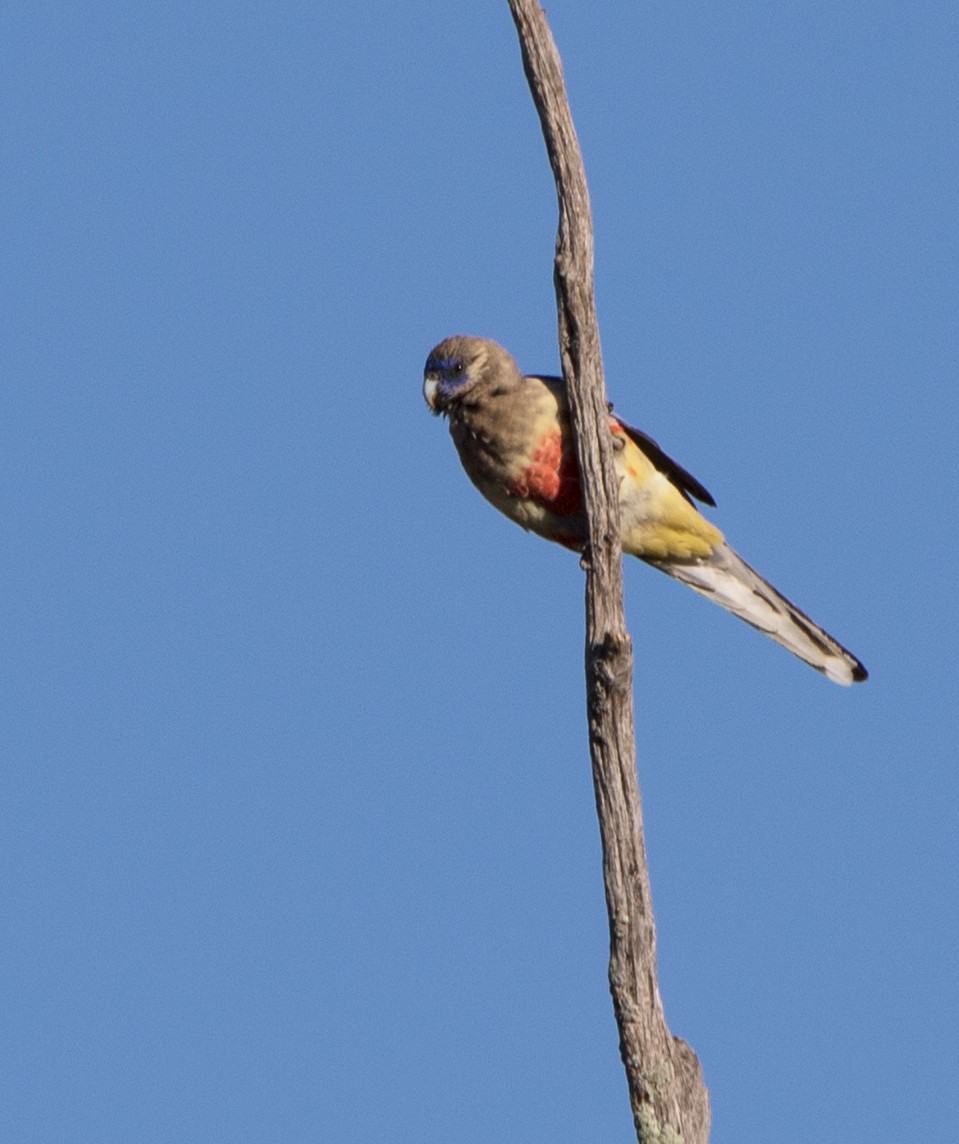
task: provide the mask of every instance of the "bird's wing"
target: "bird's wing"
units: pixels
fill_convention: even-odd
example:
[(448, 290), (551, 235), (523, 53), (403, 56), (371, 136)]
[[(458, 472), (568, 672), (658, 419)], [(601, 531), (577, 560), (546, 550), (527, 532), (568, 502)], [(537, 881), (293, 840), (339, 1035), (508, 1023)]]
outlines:
[(621, 425), (624, 431), (647, 457), (657, 470), (666, 475), (675, 486), (690, 502), (694, 498), (710, 506), (715, 507), (716, 502), (707, 489), (683, 467), (665, 453), (656, 441), (644, 432), (628, 425), (614, 415), (610, 415)]
[[(691, 474), (668, 455), (664, 451), (654, 439), (642, 431), (627, 424), (613, 412), (610, 405), (610, 418), (617, 422), (658, 471), (666, 476), (690, 504), (694, 498), (709, 506), (715, 507), (716, 502), (707, 489)], [(562, 377), (547, 375), (533, 375), (537, 381), (544, 383), (556, 396), (565, 415), (567, 400), (565, 381)]]

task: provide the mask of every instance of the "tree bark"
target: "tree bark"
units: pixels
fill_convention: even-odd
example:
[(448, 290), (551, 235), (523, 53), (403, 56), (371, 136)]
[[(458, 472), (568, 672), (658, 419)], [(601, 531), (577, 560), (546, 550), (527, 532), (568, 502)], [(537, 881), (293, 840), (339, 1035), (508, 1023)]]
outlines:
[(508, 0), (521, 45), (524, 70), (540, 120), (557, 189), (559, 217), (554, 270), (562, 367), (568, 390), (590, 538), (583, 561), (586, 574), (586, 671), (589, 742), (603, 854), (603, 868), (610, 934), (609, 979), (637, 1138), (641, 1144), (708, 1144), (710, 1117), (708, 1095), (697, 1056), (685, 1042), (673, 1036), (666, 1025), (657, 979), (656, 940), (636, 766), (632, 684), (632, 649), (624, 614), (618, 495), (593, 288), (593, 232), (585, 170), (567, 99), (560, 58), (544, 13), (537, 0)]

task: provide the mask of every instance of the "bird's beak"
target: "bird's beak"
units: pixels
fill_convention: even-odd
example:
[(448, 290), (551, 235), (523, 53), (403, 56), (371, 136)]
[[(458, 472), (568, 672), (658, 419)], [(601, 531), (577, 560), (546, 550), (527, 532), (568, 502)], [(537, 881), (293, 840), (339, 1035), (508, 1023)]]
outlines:
[(427, 374), (424, 378), (423, 391), (424, 397), (431, 410), (436, 414), (438, 411), (436, 405), (436, 394), (438, 386), (438, 381), (435, 375)]

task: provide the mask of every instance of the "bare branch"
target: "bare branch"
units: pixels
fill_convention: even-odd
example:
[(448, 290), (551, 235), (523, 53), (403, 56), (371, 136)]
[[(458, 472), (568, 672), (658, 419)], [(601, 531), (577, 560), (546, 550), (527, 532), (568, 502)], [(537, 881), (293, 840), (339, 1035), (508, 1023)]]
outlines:
[(694, 1051), (666, 1027), (657, 979), (655, 931), (636, 768), (632, 684), (632, 649), (624, 615), (617, 477), (614, 469), (593, 288), (593, 232), (585, 170), (567, 99), (560, 58), (544, 13), (537, 0), (508, 0), (520, 41), (525, 73), (540, 120), (557, 188), (559, 219), (554, 270), (562, 367), (567, 384), (589, 529), (586, 557), (586, 671), (590, 750), (603, 853), (604, 878), (610, 930), (609, 979), (639, 1144), (707, 1144), (709, 1132), (708, 1095)]

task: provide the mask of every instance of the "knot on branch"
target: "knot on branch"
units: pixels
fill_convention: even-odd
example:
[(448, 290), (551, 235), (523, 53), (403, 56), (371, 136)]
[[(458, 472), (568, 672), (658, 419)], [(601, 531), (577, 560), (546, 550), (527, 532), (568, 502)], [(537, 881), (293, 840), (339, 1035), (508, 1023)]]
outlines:
[(600, 641), (589, 645), (587, 656), (587, 666), (591, 680), (605, 691), (622, 691), (630, 689), (632, 676), (632, 648), (630, 636), (625, 633), (607, 632)]

